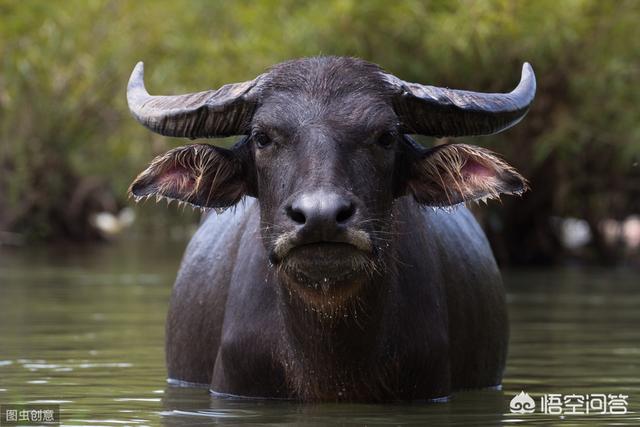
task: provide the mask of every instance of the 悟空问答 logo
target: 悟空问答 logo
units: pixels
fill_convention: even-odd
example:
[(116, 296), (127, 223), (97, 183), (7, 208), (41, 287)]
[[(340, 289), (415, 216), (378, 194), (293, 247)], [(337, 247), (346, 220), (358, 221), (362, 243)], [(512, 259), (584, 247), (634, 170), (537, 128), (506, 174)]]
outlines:
[(520, 393), (513, 397), (510, 403), (510, 409), (512, 413), (520, 413), (518, 414), (533, 413), (535, 410), (535, 402), (528, 394), (522, 391)]

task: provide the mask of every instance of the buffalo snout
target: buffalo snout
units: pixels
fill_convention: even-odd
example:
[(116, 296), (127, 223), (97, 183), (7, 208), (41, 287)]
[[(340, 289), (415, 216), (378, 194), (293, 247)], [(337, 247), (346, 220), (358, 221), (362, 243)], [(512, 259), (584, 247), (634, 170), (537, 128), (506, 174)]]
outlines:
[(354, 196), (323, 189), (313, 190), (314, 191), (300, 192), (285, 204), (283, 219), (286, 223), (285, 227), (288, 231), (281, 233), (276, 240), (271, 257), (273, 262), (281, 261), (288, 256), (290, 251), (296, 248), (316, 248), (318, 253), (329, 255), (348, 245), (354, 252), (370, 254), (373, 250), (372, 243), (368, 233), (358, 227), (360, 220), (359, 216), (358, 201)]
[(354, 221), (357, 208), (354, 202), (351, 198), (336, 193), (324, 191), (315, 191), (299, 194), (285, 209), (288, 219), (294, 224), (302, 239), (312, 241), (333, 241)]

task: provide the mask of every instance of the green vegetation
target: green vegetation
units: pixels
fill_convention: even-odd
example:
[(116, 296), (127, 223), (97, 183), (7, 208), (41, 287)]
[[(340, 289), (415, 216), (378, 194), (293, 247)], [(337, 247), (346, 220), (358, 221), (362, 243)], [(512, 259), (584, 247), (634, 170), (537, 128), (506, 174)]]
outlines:
[(126, 186), (154, 155), (183, 142), (150, 134), (129, 116), (124, 95), (128, 76), (138, 59), (147, 63), (147, 85), (152, 93), (175, 93), (208, 89), (229, 82), (250, 79), (270, 65), (289, 58), (325, 54), (358, 56), (377, 63), (405, 80), (482, 91), (509, 91), (518, 80), (521, 62), (531, 61), (538, 77), (539, 91), (532, 111), (522, 124), (504, 134), (469, 140), (500, 152), (532, 181), (533, 190), (524, 198), (483, 210), (482, 216), (500, 259), (513, 262), (553, 261), (562, 255), (550, 216), (576, 216), (587, 220), (595, 237), (593, 248), (600, 259), (616, 258), (601, 240), (599, 222), (605, 218), (621, 218), (640, 211), (640, 123), (637, 104), (640, 99), (640, 3), (633, 1), (568, 0), (564, 1), (389, 1), (179, 1), (111, 1), (18, 2), (0, 1), (0, 229), (38, 239), (93, 237), (87, 218), (95, 210), (114, 210), (126, 204)]

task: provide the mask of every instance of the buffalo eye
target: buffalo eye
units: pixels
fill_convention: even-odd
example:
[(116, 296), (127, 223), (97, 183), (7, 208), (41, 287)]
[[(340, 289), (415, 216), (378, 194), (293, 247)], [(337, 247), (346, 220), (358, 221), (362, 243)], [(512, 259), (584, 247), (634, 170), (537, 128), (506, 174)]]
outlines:
[(266, 147), (270, 145), (272, 141), (269, 137), (269, 136), (262, 132), (258, 132), (253, 135), (253, 140), (254, 140), (257, 147), (261, 149)]
[(383, 148), (387, 149), (391, 148), (395, 139), (394, 135), (390, 132), (384, 132), (378, 137), (377, 142), (377, 144)]

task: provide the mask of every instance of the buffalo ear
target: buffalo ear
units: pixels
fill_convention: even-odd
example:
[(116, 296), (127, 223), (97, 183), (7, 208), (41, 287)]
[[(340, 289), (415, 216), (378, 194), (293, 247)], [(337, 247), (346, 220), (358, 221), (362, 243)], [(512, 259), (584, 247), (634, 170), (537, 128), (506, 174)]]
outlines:
[(461, 144), (448, 144), (435, 147), (421, 155), (419, 159), (413, 160), (408, 181), (408, 188), (418, 203), (430, 206), (449, 206), (465, 202), (498, 198), (500, 194), (520, 194), (528, 189), (527, 181), (511, 166), (506, 163), (490, 151), (479, 147)]
[(158, 199), (162, 198), (181, 201), (203, 208), (222, 208), (231, 206), (238, 202), (246, 193), (246, 188), (241, 160), (237, 159), (234, 151), (224, 149), (206, 144), (196, 144), (181, 147), (171, 150), (153, 160), (148, 168), (139, 175), (130, 186), (129, 193), (137, 199), (154, 196)]

